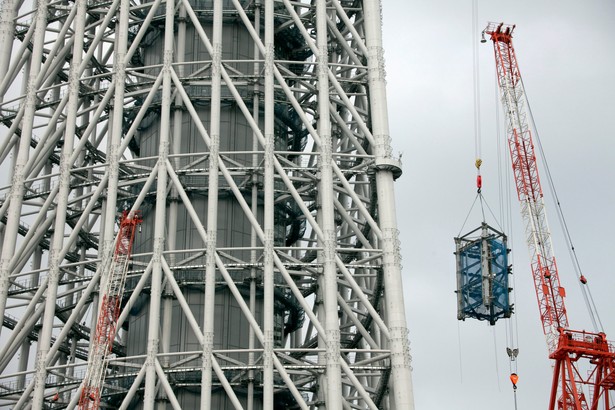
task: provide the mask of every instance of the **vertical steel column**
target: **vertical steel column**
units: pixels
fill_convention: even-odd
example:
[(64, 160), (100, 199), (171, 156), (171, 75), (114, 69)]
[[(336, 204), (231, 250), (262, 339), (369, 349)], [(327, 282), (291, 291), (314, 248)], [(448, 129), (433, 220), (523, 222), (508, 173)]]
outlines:
[(222, 19), (223, 7), (222, 0), (214, 0), (213, 7), (214, 18), (213, 23), (212, 52), (212, 74), (210, 128), (208, 193), (207, 198), (207, 229), (206, 250), (205, 297), (203, 317), (202, 364), (201, 399), (201, 410), (207, 410), (211, 408), (213, 378), (212, 369), (214, 338), (215, 304), (217, 236), (218, 207), (219, 203), (218, 197), (220, 149), (221, 81), (222, 57)]
[[(128, 27), (130, 4), (129, 0), (121, 0), (118, 15), (119, 22), (116, 26), (117, 31), (114, 48), (114, 98), (109, 120), (112, 123), (108, 145), (107, 163), (109, 178), (107, 185), (106, 198), (104, 202), (101, 228), (102, 244), (100, 251), (102, 258), (101, 266), (105, 268), (110, 266), (113, 255), (113, 245), (115, 238), (114, 228), (117, 210), (117, 196), (119, 180), (119, 161), (122, 154), (119, 150), (121, 143), (123, 119), (126, 75), (126, 54), (128, 38)], [(98, 58), (103, 61), (101, 46)], [(101, 278), (103, 284), (106, 277), (103, 271)], [(97, 325), (93, 322), (92, 329)]]
[(320, 197), (319, 221), (322, 229), (323, 236), (320, 240), (322, 264), (324, 309), (326, 374), (326, 407), (333, 410), (342, 409), (342, 387), (340, 361), (340, 334), (337, 298), (338, 293), (336, 259), (336, 229), (335, 225), (332, 156), (333, 144), (331, 132), (331, 125), (329, 93), (329, 59), (328, 48), (329, 42), (327, 26), (327, 5), (326, 0), (316, 0), (316, 43), (318, 50), (316, 58), (317, 68), (318, 100), (318, 122), (317, 129), (320, 140), (320, 152), (318, 164), (320, 175), (319, 193)]
[(16, 387), (19, 389), (23, 389), (25, 386), (26, 375), (27, 367), (29, 359), (30, 349), (31, 344), (29, 340), (25, 339), (22, 343), (20, 349), (18, 365), (18, 371), (23, 374), (20, 374), (17, 379), (17, 383)]
[(368, 68), (370, 105), (373, 137), (376, 142), (374, 149), (375, 159), (379, 222), (383, 235), (382, 243), (386, 312), (386, 321), (390, 332), (391, 366), (391, 408), (412, 410), (414, 406), (407, 324), (405, 315), (398, 236), (392, 170), (387, 166), (392, 160), (389, 134), (384, 63), (384, 52), (382, 46), (381, 15), (381, 0), (376, 0), (363, 1), (365, 20), (365, 41), (368, 52), (367, 60)]
[(274, 383), (273, 372), (274, 324), (274, 200), (274, 154), (275, 146), (274, 123), (274, 75), (273, 71), (275, 54), (274, 47), (274, 1), (265, 1), (265, 26), (264, 81), (264, 135), (265, 139), (264, 152), (264, 205), (263, 276), (264, 297), (263, 302), (263, 331), (264, 335), (263, 348), (263, 409), (273, 409), (273, 387)]
[[(35, 23), (35, 30), (32, 53), (27, 81), (26, 95), (22, 104), (25, 108), (22, 120), (22, 128), (17, 156), (15, 162), (8, 201), (7, 222), (5, 226), (4, 237), (0, 262), (0, 317), (4, 317), (9, 285), (10, 262), (15, 252), (18, 230), (21, 219), (21, 211), (25, 189), (26, 167), (29, 157), (37, 98), (37, 78), (41, 68), (47, 22), (48, 0), (38, 0)], [(12, 134), (6, 137), (11, 138)]]
[[(2, 7), (0, 10), (0, 48), (3, 52), (3, 54), (0, 58), (0, 78), (6, 79), (10, 60), (11, 62), (11, 53), (13, 50), (13, 31), (15, 28), (15, 18), (17, 15), (17, 1), (13, 0), (4, 0), (2, 3)], [(0, 223), (0, 244), (4, 244), (4, 233), (5, 225), (4, 223)], [(0, 104), (4, 99), (4, 91), (0, 88)], [(8, 144), (11, 138), (7, 136), (5, 143)], [(13, 164), (11, 167), (11, 173), (14, 167)], [(15, 154), (14, 159), (18, 156)]]
[[(172, 335), (173, 300), (174, 296), (171, 285), (167, 282), (163, 294), (163, 319), (161, 329), (162, 333), (161, 338), (161, 351), (169, 354)], [(177, 189), (172, 185), (168, 198), (169, 202), (168, 219), (167, 225), (169, 228), (167, 232), (167, 249), (173, 251), (177, 250), (177, 229), (172, 229), (178, 225), (179, 199)], [(175, 53), (175, 60), (178, 64), (175, 68), (182, 79), (185, 69), (183, 64), (186, 48), (186, 14), (185, 7), (180, 2), (179, 7), (179, 17), (177, 27), (177, 47)], [(176, 95), (174, 103), (175, 105), (173, 113), (173, 127), (171, 153), (176, 155), (181, 152), (182, 136), (182, 120), (183, 116), (182, 109), (183, 103), (180, 96)], [(160, 359), (160, 363), (163, 368), (167, 368), (170, 362), (170, 356), (165, 356)], [(176, 256), (174, 252), (169, 254), (169, 265), (174, 267), (176, 260)], [(158, 406), (158, 410), (166, 410), (166, 401), (159, 399)], [(181, 166), (180, 157), (174, 157), (173, 164), (177, 169)], [(160, 396), (164, 395), (164, 389), (159, 392)]]
[[(249, 304), (251, 313), (256, 317), (256, 313), (257, 253), (256, 249), (258, 236), (255, 227), (251, 225), (250, 232), (251, 237), (250, 242), (250, 262), (251, 266), (250, 273), (250, 293)], [(254, 410), (255, 371), (252, 368), (255, 362), (255, 334), (254, 330), (251, 326), (248, 330), (248, 365), (250, 368), (248, 375), (247, 410)], [(251, 184), (251, 212), (256, 216), (258, 210), (259, 178), (257, 172), (253, 172)], [(256, 80), (253, 87), (254, 92), (252, 108), (253, 121), (258, 124), (260, 116), (260, 99), (261, 91), (260, 86)], [(253, 21), (255, 32), (260, 34), (262, 6), (261, 0), (256, 0), (254, 4), (254, 19)], [(256, 170), (259, 162), (259, 156), (257, 153), (259, 146), (258, 141), (258, 137), (254, 131), (252, 134), (253, 141), (252, 146), (252, 162), (251, 166)], [(254, 55), (253, 58), (253, 75), (257, 79), (260, 69), (260, 49), (255, 41), (253, 48)]]
[[(16, 0), (3, 0), (1, 9), (0, 10), (0, 46), (1, 50), (0, 61), (0, 79), (4, 79), (7, 74), (11, 55), (13, 47), (15, 24), (15, 19), (19, 2)], [(0, 102), (3, 102), (3, 94), (0, 94)]]
[(174, 17), (175, 11), (174, 0), (166, 0), (166, 6), (162, 76), (162, 95), (159, 134), (158, 159), (156, 165), (157, 183), (152, 261), (153, 263), (149, 308), (148, 331), (147, 342), (145, 388), (143, 405), (146, 410), (153, 410), (156, 396), (156, 384), (157, 374), (156, 367), (159, 348), (159, 334), (162, 282), (162, 261), (165, 244), (167, 189), (168, 174), (166, 165), (169, 153), (171, 89), (172, 83), (171, 74), (172, 70), (174, 38)]
[[(19, 144), (13, 144), (12, 153), (10, 161), (10, 165), (9, 180), (13, 180), (15, 173), (15, 167), (19, 152)], [(0, 258), (0, 281), (1, 281), (3, 269), (7, 271), (7, 276), (12, 270), (12, 261), (13, 255), (5, 255), (9, 259), (6, 266), (3, 266)], [(40, 273), (36, 272), (30, 275), (30, 287), (36, 287), (38, 284)], [(0, 350), (0, 358), (3, 358), (12, 342), (13, 337), (9, 337), (5, 342), (6, 346)], [(42, 251), (39, 247), (34, 255), (33, 266), (40, 266), (40, 258)], [(28, 80), (25, 75), (22, 80), (21, 89), (21, 94), (24, 95), (28, 92)], [(6, 228), (5, 223), (0, 223), (0, 243), (4, 244)], [(30, 72), (31, 61), (28, 59), (24, 65), (24, 72)], [(5, 364), (0, 361), (0, 372), (3, 372), (8, 363)], [(6, 304), (6, 299), (3, 304), (0, 297), (0, 312)], [(19, 330), (19, 324), (12, 332), (14, 337)], [(0, 257), (5, 257), (2, 251), (5, 248), (0, 248)], [(49, 178), (45, 178), (43, 183), (49, 183)], [(4, 285), (0, 284), (0, 296)], [(11, 138), (7, 135), (6, 139), (7, 141)], [(29, 359), (26, 357), (26, 367)], [(9, 285), (7, 282), (7, 292)], [(32, 310), (35, 308), (32, 305)]]
[(78, 71), (82, 59), (85, 29), (86, 9), (86, 0), (76, 0), (75, 5), (77, 14), (75, 21), (71, 68), (69, 74), (68, 86), (69, 100), (67, 108), (66, 131), (64, 138), (64, 144), (60, 161), (59, 190), (57, 198), (54, 232), (49, 257), (49, 267), (43, 324), (39, 339), (36, 361), (36, 374), (34, 395), (32, 405), (36, 408), (42, 407), (45, 393), (45, 383), (47, 375), (47, 355), (49, 351), (54, 324), (58, 283), (60, 276), (60, 264), (63, 258), (61, 254), (64, 243), (64, 234), (68, 202), (70, 191), (71, 163), (70, 159), (73, 154), (74, 138), (76, 129), (77, 113), (79, 102), (79, 88), (80, 80)]

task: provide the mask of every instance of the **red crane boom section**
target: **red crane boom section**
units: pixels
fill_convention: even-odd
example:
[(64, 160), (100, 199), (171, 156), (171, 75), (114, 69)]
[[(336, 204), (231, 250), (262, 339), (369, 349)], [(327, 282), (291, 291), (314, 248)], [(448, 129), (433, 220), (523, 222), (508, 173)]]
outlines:
[(512, 32), (515, 26), (491, 25), (484, 31), (490, 35), (494, 45), (498, 80), (502, 101), (507, 112), (507, 135), (514, 177), (526, 229), (526, 238), (530, 251), (531, 265), (543, 329), (546, 336), (550, 354), (556, 349), (559, 329), (568, 327), (568, 320), (564, 302), (565, 290), (560, 284), (556, 261), (552, 251), (552, 244), (545, 211), (543, 193), (538, 172), (534, 147), (525, 109), (525, 93), (512, 41)]
[[(549, 351), (549, 357), (555, 361), (549, 410), (608, 410), (612, 409), (608, 392), (615, 389), (615, 348), (607, 340), (605, 334), (570, 330), (564, 301), (565, 291), (560, 282), (556, 261), (553, 253), (550, 233), (547, 222), (543, 193), (540, 181), (532, 136), (527, 121), (527, 100), (512, 41), (512, 32), (516, 26), (490, 22), (483, 33), (489, 35), (494, 47), (499, 89), (507, 120), (507, 136), (514, 178), (526, 231), (526, 238), (530, 253), (530, 260), (541, 320)], [(584, 367), (580, 369), (579, 364), (584, 362)]]
[(121, 302), (136, 228), (142, 221), (140, 213), (131, 214), (125, 211), (122, 216), (120, 223), (120, 228), (116, 239), (114, 253), (107, 277), (101, 275), (101, 282), (100, 293), (102, 300), (98, 316), (96, 329), (88, 361), (88, 367), (78, 406), (79, 410), (99, 409), (107, 365), (107, 357), (111, 352), (116, 333), (116, 328), (121, 309)]

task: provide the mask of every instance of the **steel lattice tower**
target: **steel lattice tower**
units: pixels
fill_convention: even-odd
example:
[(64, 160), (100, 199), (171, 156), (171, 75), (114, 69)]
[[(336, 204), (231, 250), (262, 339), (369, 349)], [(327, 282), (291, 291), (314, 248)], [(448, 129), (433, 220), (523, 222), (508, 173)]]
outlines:
[(399, 161), (390, 154), (379, 0), (37, 0), (3, 0), (0, 25), (0, 120), (3, 126), (0, 153), (6, 183), (1, 189), (0, 310), (4, 319), (0, 341), (0, 405), (16, 408), (75, 408), (79, 397), (100, 302), (98, 290), (109, 270), (120, 212), (138, 209), (143, 215), (142, 231), (136, 234), (115, 341), (106, 371), (102, 402), (111, 408), (312, 409), (372, 408), (413, 409), (413, 398), (393, 183), (401, 173)]

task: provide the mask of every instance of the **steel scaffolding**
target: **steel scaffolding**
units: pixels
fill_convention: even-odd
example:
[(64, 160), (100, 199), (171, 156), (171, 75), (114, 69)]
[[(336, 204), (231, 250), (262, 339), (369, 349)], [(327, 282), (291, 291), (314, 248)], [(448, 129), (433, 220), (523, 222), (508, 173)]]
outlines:
[(100, 302), (98, 291), (108, 276), (120, 212), (140, 210), (143, 218), (142, 231), (136, 234), (115, 338), (107, 364), (101, 404), (114, 408), (345, 409), (355, 408), (414, 409), (393, 183), (401, 174), (401, 164), (390, 152), (379, 0), (50, 0), (29, 1), (3, 0), (0, 24), (0, 121), (3, 125), (0, 158), (6, 184), (0, 190), (0, 312), (4, 318), (0, 336), (0, 405), (15, 408), (74, 408), (78, 403)]

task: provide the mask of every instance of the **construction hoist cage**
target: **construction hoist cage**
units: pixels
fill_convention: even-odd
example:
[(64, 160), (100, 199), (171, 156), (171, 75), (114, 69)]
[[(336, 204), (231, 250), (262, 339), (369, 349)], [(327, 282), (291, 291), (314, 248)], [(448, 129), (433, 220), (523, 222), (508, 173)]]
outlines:
[(513, 312), (513, 306), (510, 302), (509, 295), (512, 289), (509, 285), (509, 276), (513, 269), (508, 263), (507, 236), (483, 222), (480, 227), (460, 237), (454, 238), (456, 246), (456, 264), (458, 320), (469, 318), (488, 321), (493, 326), (498, 319), (510, 317)]

